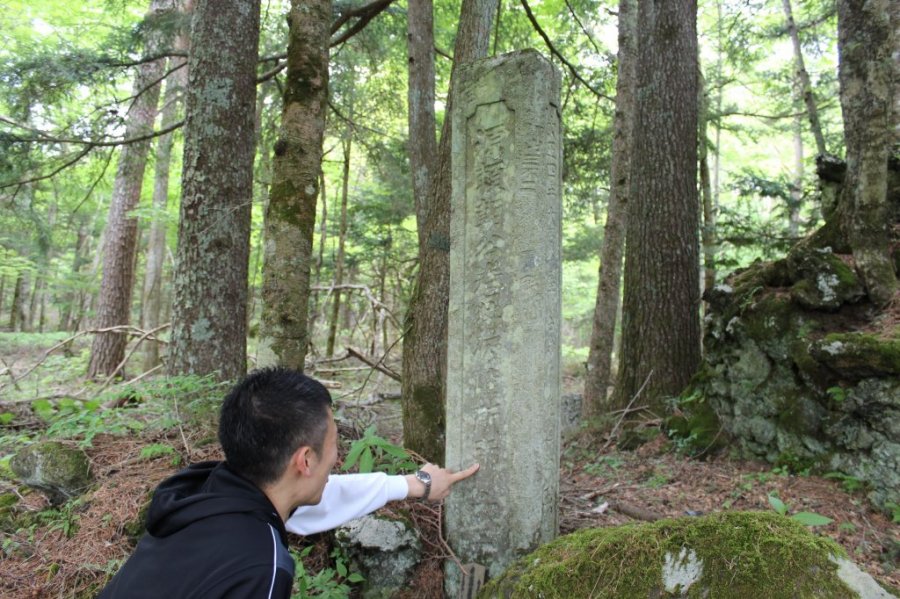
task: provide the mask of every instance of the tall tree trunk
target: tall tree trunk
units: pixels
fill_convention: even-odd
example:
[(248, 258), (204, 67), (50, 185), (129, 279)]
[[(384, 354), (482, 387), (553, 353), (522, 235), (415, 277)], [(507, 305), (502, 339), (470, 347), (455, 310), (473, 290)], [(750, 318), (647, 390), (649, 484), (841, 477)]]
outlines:
[(582, 417), (589, 418), (599, 416), (607, 410), (607, 394), (612, 381), (612, 355), (614, 346), (625, 239), (625, 223), (630, 187), (631, 154), (635, 105), (634, 94), (636, 79), (637, 45), (637, 8), (635, 0), (620, 0), (618, 15), (618, 71), (609, 200), (601, 254), (598, 285), (582, 407)]
[(890, 251), (889, 238), (891, 221), (887, 198), (888, 158), (893, 135), (890, 131), (892, 119), (895, 36), (891, 21), (891, 0), (838, 0), (838, 45), (840, 61), (839, 74), (846, 146), (847, 171), (841, 198), (844, 211), (843, 229), (852, 249), (857, 268), (865, 284), (870, 299), (877, 305), (885, 305), (893, 299), (898, 286)]
[[(319, 244), (318, 253), (315, 264), (315, 283), (318, 285), (321, 281), (321, 271), (324, 261), (324, 256), (327, 239), (327, 220), (328, 214), (327, 205), (326, 182), (323, 170), (320, 174), (320, 185), (322, 204), (319, 235)], [(315, 309), (311, 309), (310, 312), (315, 314)]]
[(347, 219), (351, 150), (351, 141), (350, 131), (347, 132), (345, 137), (342, 141), (343, 155), (342, 189), (338, 247), (335, 268), (331, 318), (329, 324), (329, 330), (326, 349), (326, 356), (330, 358), (334, 355), (335, 340), (339, 323), (341, 304), (341, 287), (343, 283), (345, 256), (345, 248), (348, 224)]
[[(119, 157), (105, 236), (103, 269), (95, 323), (96, 329), (128, 324), (135, 276), (134, 265), (137, 242), (137, 220), (129, 214), (139, 204), (144, 173), (151, 142), (147, 140), (122, 146)], [(164, 72), (165, 60), (159, 59), (139, 66), (134, 86), (135, 99), (129, 109), (126, 121), (126, 138), (135, 137), (152, 131), (157, 112), (160, 87), (158, 81)], [(127, 336), (114, 332), (95, 334), (92, 346), (87, 376), (94, 377), (111, 374), (124, 358)], [(173, 0), (152, 0), (147, 18), (153, 18), (173, 9)], [(161, 44), (161, 32), (151, 31), (146, 43), (145, 53), (151, 56), (157, 53)]]
[[(447, 313), (449, 296), (449, 231), (451, 184), (450, 171), (450, 153), (451, 148), (450, 119), (446, 118), (443, 123), (436, 168), (433, 174), (423, 234), (425, 241), (420, 257), (416, 283), (407, 312), (403, 350), (402, 410), (403, 416), (404, 445), (431, 461), (443, 461), (445, 425)], [(486, 56), (490, 37), (492, 19), (499, 0), (463, 0), (454, 51), (454, 59), (450, 83), (451, 91), (458, 66)], [(452, 107), (448, 101), (446, 114), (450, 114)]]
[(434, 105), (435, 99), (435, 81), (433, 15), (433, 0), (420, 0), (409, 3), (407, 12), (408, 64), (408, 152), (412, 179), (420, 255), (424, 252), (427, 205), (433, 171), (437, 160), (437, 148)]
[(697, 188), (697, 42), (696, 27), (697, 5), (695, 0), (638, 0), (638, 76), (632, 170), (632, 193), (628, 210), (621, 361), (613, 404), (624, 408), (640, 392), (640, 403), (661, 415), (665, 410), (664, 398), (678, 394), (693, 375), (700, 361), (699, 276), (699, 207)]
[[(37, 332), (43, 332), (42, 312), (44, 291), (46, 281), (44, 272), (42, 271), (37, 274), (34, 285), (29, 304), (28, 319), (28, 330), (37, 330)], [(37, 327), (35, 327), (35, 320), (37, 317)]]
[(192, 25), (189, 58), (189, 82), (185, 111), (183, 172), (179, 233), (174, 275), (173, 325), (168, 370), (173, 374), (212, 374), (224, 381), (241, 377), (246, 371), (246, 319), (255, 129), (256, 72), (260, 21), (260, 0), (196, 0)]
[(322, 142), (324, 133), (328, 84), (328, 53), (332, 8), (331, 0), (292, 0), (286, 82), (280, 135), (275, 147), (273, 178), (265, 224), (265, 254), (263, 270), (262, 298), (263, 304), (260, 331), (258, 365), (278, 364), (302, 370), (309, 342), (308, 315), (313, 236), (322, 157)]
[[(167, 219), (163, 216), (167, 210), (172, 149), (174, 142), (174, 133), (169, 133), (158, 138), (155, 165), (155, 174), (152, 203), (157, 215), (152, 221), (149, 237), (142, 296), (143, 328), (148, 331), (157, 328), (161, 322), (163, 272), (165, 259)], [(169, 60), (170, 69), (180, 67), (170, 75), (166, 83), (160, 127), (165, 128), (176, 122), (179, 116), (182, 97), (186, 90), (188, 78), (186, 60), (179, 58), (173, 58)], [(159, 344), (153, 341), (147, 341), (144, 348), (143, 361), (143, 370), (147, 371), (155, 367), (160, 363)], [(188, 49), (188, 31), (180, 31), (174, 40), (173, 47), (176, 51), (184, 51)], [(191, 0), (181, 9), (188, 15), (191, 11)]]
[(793, 16), (791, 0), (783, 0), (783, 7), (792, 43), (796, 69), (796, 76), (806, 108), (807, 115), (810, 123), (810, 128), (815, 140), (818, 155), (825, 155), (827, 151), (809, 76), (805, 66), (799, 35)]
[(20, 330), (25, 320), (24, 302), (25, 290), (27, 283), (27, 274), (23, 271), (19, 271), (17, 274), (13, 293), (13, 297), (10, 311), (9, 328), (11, 332), (16, 332)]
[(794, 166), (790, 193), (789, 214), (789, 235), (794, 239), (799, 239), (800, 223), (800, 217), (803, 201), (804, 154), (801, 118), (797, 117), (794, 123), (794, 129), (793, 133), (794, 143)]
[(702, 213), (703, 217), (701, 241), (703, 250), (703, 269), (702, 290), (714, 288), (716, 280), (716, 255), (717, 251), (716, 208), (713, 197), (713, 191), (709, 165), (709, 147), (710, 141), (708, 137), (709, 111), (709, 98), (705, 78), (699, 72), (698, 87), (699, 94), (698, 101), (698, 142), (700, 189), (702, 196)]

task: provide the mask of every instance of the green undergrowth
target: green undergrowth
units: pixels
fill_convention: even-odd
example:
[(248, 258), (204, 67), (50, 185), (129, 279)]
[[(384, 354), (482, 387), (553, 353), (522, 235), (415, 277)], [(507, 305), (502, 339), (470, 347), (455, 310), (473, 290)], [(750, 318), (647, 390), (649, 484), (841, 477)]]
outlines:
[[(484, 587), (478, 597), (532, 597), (559, 598), (586, 597), (635, 598), (676, 596), (727, 599), (744, 599), (748, 597), (842, 599), (856, 595), (835, 576), (837, 567), (829, 556), (844, 556), (846, 552), (831, 540), (811, 534), (803, 525), (772, 512), (726, 512), (698, 518), (667, 519), (652, 523), (583, 530), (558, 538), (515, 563), (502, 575)], [(663, 569), (666, 553), (677, 557), (684, 549), (693, 550), (703, 565), (701, 577), (682, 594), (683, 588), (670, 595), (663, 587)]]

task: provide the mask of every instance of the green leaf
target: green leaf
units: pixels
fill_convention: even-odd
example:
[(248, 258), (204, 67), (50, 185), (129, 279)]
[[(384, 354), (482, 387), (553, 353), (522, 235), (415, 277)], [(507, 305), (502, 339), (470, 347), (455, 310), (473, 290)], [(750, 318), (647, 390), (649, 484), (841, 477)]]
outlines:
[(786, 515), (787, 511), (787, 505), (783, 502), (777, 497), (773, 495), (768, 495), (768, 499), (770, 504), (775, 511), (781, 515)]
[(806, 526), (819, 526), (828, 524), (834, 521), (833, 519), (811, 512), (799, 512), (789, 517), (792, 519)]
[(368, 473), (373, 471), (374, 463), (374, 458), (373, 454), (367, 446), (360, 459), (359, 464), (359, 473)]
[(361, 574), (357, 573), (351, 573), (347, 579), (349, 582), (354, 583), (359, 583), (364, 581), (365, 579)]
[(336, 563), (336, 570), (339, 576), (346, 577), (348, 572), (346, 565), (342, 561), (338, 560)]
[(395, 457), (403, 459), (409, 459), (410, 457), (408, 452), (403, 448), (389, 443), (385, 443), (382, 448), (385, 452)]
[(357, 440), (351, 444), (351, 448), (344, 461), (341, 469), (345, 471), (353, 467), (359, 459), (362, 453), (367, 447), (365, 443), (361, 440)]

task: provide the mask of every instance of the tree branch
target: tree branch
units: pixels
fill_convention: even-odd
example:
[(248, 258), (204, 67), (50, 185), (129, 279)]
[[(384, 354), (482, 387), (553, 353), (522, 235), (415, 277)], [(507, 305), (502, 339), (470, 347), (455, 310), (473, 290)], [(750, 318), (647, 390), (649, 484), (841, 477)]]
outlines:
[(343, 13), (332, 25), (330, 33), (334, 34), (353, 17), (358, 17), (357, 22), (352, 25), (347, 31), (330, 42), (330, 47), (334, 47), (343, 43), (366, 27), (369, 22), (376, 16), (385, 10), (395, 0), (373, 0), (372, 2), (364, 6)]
[(397, 381), (402, 381), (401, 376), (389, 368), (380, 361), (376, 362), (372, 360), (353, 347), (347, 346), (348, 355), (353, 357), (370, 367), (379, 371)]
[(530, 8), (526, 0), (519, 0), (526, 12), (528, 18), (537, 32), (544, 41), (551, 53), (559, 59), (569, 70), (574, 78), (583, 84), (596, 96), (611, 101), (615, 100), (599, 91), (584, 79), (580, 75), (572, 64), (556, 49), (547, 35), (540, 26)]
[(603, 54), (599, 48), (587, 29), (584, 25), (572, 6), (570, 0), (565, 0), (566, 5), (569, 11), (573, 18), (579, 26), (594, 49), (598, 54)]

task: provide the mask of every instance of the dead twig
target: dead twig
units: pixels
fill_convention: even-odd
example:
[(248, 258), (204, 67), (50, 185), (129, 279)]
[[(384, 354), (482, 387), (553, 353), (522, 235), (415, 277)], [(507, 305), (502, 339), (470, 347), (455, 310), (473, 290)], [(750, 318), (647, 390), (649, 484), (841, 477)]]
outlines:
[(608, 448), (611, 443), (615, 439), (619, 429), (624, 419), (631, 410), (631, 407), (640, 395), (649, 382), (653, 373), (652, 369), (648, 374), (644, 382), (629, 402), (625, 409), (622, 412), (603, 447), (604, 450)]
[(149, 331), (143, 332), (142, 336), (137, 341), (135, 345), (118, 365), (96, 392), (96, 394), (99, 394), (109, 386), (114, 378), (124, 367), (131, 357), (137, 350), (143, 341), (154, 336), (154, 334), (170, 326), (170, 323), (166, 323)]
[(387, 367), (382, 363), (383, 358), (377, 362), (373, 361), (359, 351), (349, 346), (346, 348), (349, 355), (395, 380), (399, 382), (402, 380), (400, 375)]

